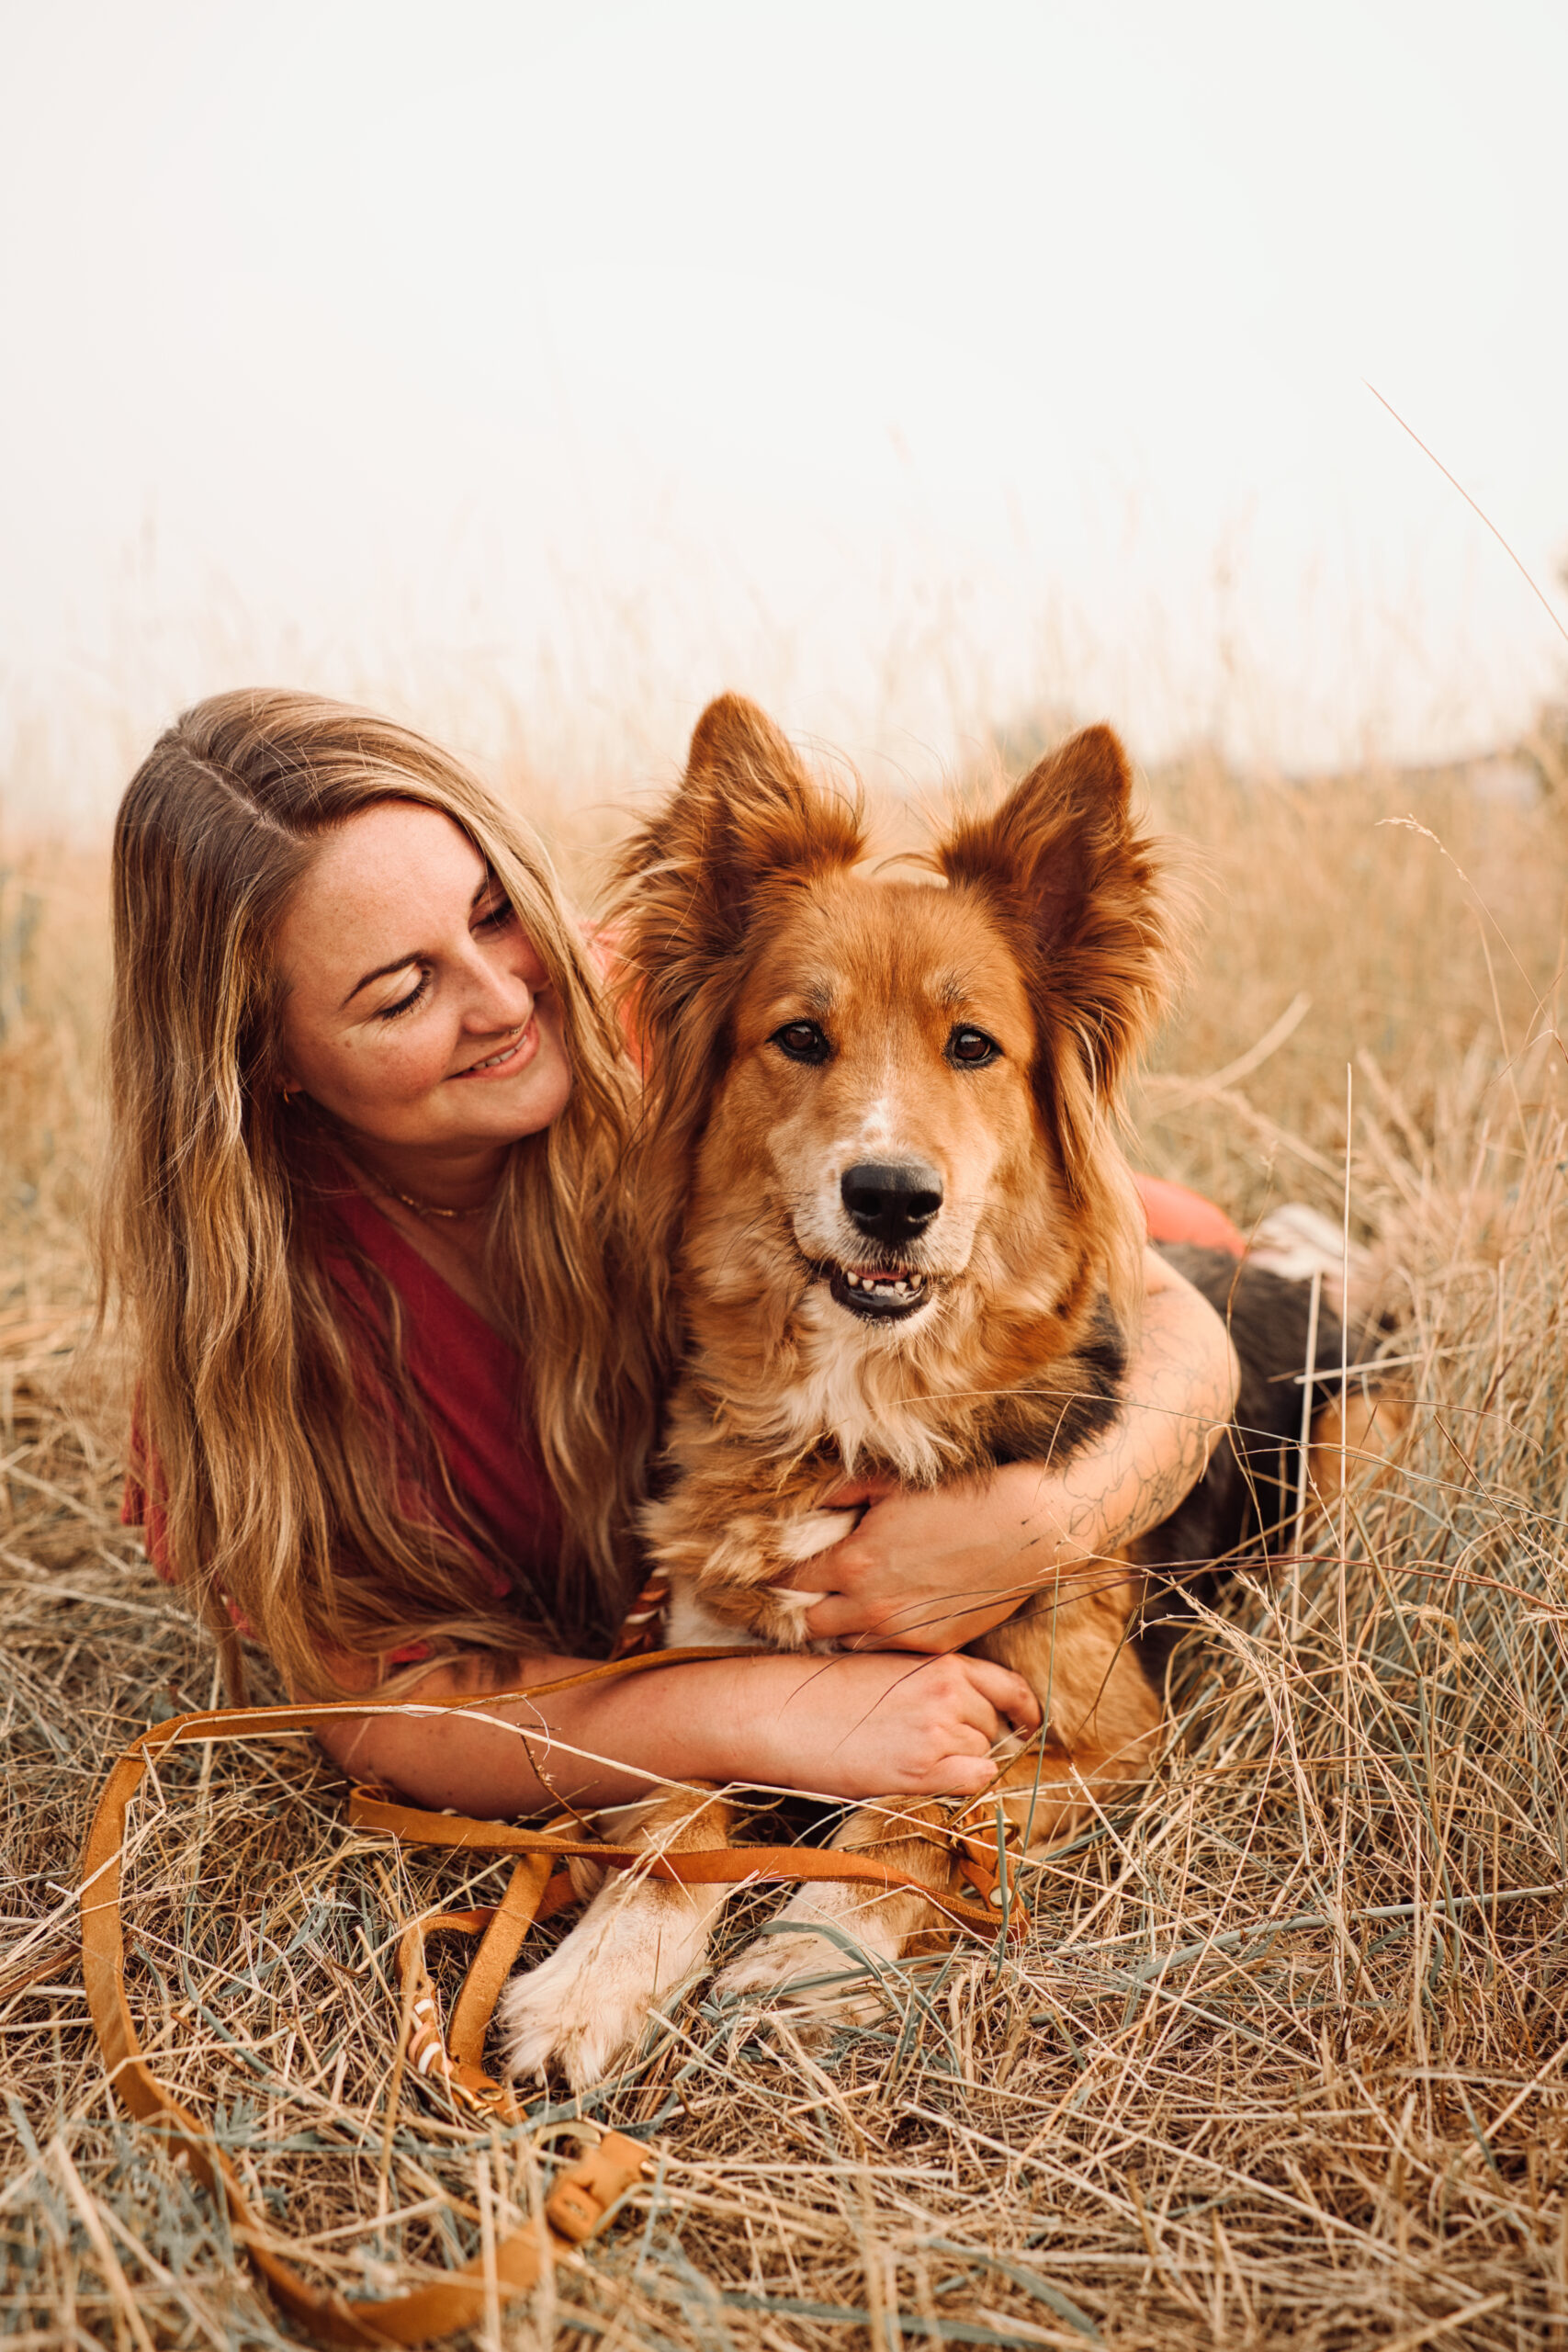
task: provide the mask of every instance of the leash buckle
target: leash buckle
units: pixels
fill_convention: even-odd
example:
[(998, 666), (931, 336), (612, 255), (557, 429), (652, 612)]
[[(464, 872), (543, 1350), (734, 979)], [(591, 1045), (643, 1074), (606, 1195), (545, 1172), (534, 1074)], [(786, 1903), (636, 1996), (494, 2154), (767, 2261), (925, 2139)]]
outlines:
[(581, 2245), (600, 2228), (612, 2206), (635, 2184), (648, 2176), (650, 2162), (646, 2148), (623, 2134), (610, 2132), (582, 2159), (563, 2175), (546, 2201), (545, 2213), (551, 2229), (574, 2244)]

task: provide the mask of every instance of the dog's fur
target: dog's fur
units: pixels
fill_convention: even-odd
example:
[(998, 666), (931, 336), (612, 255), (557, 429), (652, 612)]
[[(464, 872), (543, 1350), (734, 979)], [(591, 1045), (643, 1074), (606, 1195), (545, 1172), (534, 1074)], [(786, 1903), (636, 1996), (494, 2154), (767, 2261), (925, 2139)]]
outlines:
[[(1089, 729), (1039, 764), (991, 814), (962, 816), (932, 853), (935, 882), (867, 877), (859, 806), (814, 784), (784, 738), (749, 704), (723, 698), (698, 723), (684, 785), (626, 854), (620, 936), (649, 1061), (643, 1183), (653, 1261), (673, 1267), (684, 1349), (648, 1546), (674, 1581), (671, 1639), (804, 1645), (811, 1557), (846, 1533), (853, 1516), (820, 1507), (848, 1474), (881, 1473), (926, 1488), (1016, 1459), (1062, 1463), (1113, 1420), (1140, 1298), (1144, 1220), (1114, 1131), (1122, 1084), (1163, 1004), (1177, 956), (1156, 848), (1134, 823), (1126, 758), (1109, 729)], [(1239, 1421), (1257, 1434), (1223, 1448), (1192, 1498), (1135, 1555), (1035, 1598), (973, 1647), (1025, 1676), (1046, 1709), (1049, 1763), (1017, 1756), (993, 1792), (1035, 1849), (1066, 1833), (1098, 1796), (1148, 1771), (1162, 1711), (1132, 1627), (1152, 1565), (1203, 1566), (1287, 1511), (1296, 1473), (1280, 1450), (1299, 1428), (1305, 1290), (1203, 1252), (1183, 1261), (1231, 1317), (1247, 1369)], [(511, 1986), (502, 2016), (514, 2074), (558, 2065), (577, 2086), (596, 2077), (636, 2040), (651, 2003), (701, 1962), (720, 1893), (622, 1878), (609, 1883), (556, 1956)], [(921, 1897), (803, 1886), (784, 1917), (847, 1934), (874, 1955), (892, 1959), (939, 1924)], [(949, 1826), (942, 1807), (893, 1801), (849, 1819), (837, 1842), (877, 1852), (933, 1887), (958, 1886), (951, 1850), (919, 1833)], [(844, 1969), (832, 1939), (797, 1933), (761, 1939), (728, 1971), (720, 1988), (757, 1996)], [(923, 1170), (920, 1227), (893, 1240), (857, 1225), (843, 1182), (866, 1166)], [(718, 1800), (672, 1792), (639, 1813), (648, 1843), (715, 1843), (728, 1826)], [(1324, 1316), (1318, 1361), (1338, 1362), (1338, 1329)]]

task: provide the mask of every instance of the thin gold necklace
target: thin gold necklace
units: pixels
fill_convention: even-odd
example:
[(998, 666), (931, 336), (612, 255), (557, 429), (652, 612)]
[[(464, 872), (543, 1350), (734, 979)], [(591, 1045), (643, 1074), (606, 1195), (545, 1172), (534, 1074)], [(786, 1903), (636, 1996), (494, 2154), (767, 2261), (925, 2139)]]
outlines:
[(491, 1205), (488, 1202), (467, 1207), (448, 1207), (420, 1200), (383, 1182), (382, 1191), (420, 1216), (448, 1220), (459, 1220), (485, 1214)]
[(356, 1164), (381, 1195), (394, 1199), (423, 1217), (432, 1217), (448, 1221), (467, 1219), (486, 1214), (491, 1204), (490, 1201), (466, 1207), (447, 1207), (410, 1195), (391, 1184), (378, 1172), (369, 1169), (362, 1162)]

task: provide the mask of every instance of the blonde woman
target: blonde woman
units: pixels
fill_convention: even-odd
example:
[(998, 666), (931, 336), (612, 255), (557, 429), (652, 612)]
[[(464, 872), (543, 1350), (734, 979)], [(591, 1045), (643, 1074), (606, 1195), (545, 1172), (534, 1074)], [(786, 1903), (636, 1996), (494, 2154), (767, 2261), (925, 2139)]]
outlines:
[[(255, 1637), (297, 1695), (440, 1697), (544, 1684), (603, 1652), (638, 1582), (635, 1522), (666, 1373), (659, 1272), (639, 1253), (626, 1174), (637, 1080), (593, 964), (536, 842), (453, 757), (392, 722), (303, 695), (244, 691), (197, 705), (161, 738), (124, 796), (114, 844), (113, 1170), (104, 1228), (107, 1285), (130, 1323), (140, 1376), (127, 1513), (233, 1657), (237, 1627)], [(1153, 1257), (1147, 1314), (1122, 1425), (1064, 1477), (1013, 1464), (979, 1487), (874, 1497), (854, 1535), (829, 1555), (813, 1630), (861, 1646), (843, 1656), (701, 1661), (472, 1716), (344, 1716), (321, 1735), (333, 1758), (424, 1803), (490, 1815), (626, 1800), (667, 1779), (757, 1781), (840, 1794), (974, 1792), (990, 1778), (989, 1747), (1008, 1724), (1031, 1731), (1039, 1711), (1021, 1678), (955, 1649), (1017, 1607), (1021, 1559), (1042, 1584), (1162, 1519), (1196, 1476), (1232, 1398), (1233, 1358), (1217, 1317)], [(897, 1641), (883, 1631), (896, 1612), (922, 1629)]]

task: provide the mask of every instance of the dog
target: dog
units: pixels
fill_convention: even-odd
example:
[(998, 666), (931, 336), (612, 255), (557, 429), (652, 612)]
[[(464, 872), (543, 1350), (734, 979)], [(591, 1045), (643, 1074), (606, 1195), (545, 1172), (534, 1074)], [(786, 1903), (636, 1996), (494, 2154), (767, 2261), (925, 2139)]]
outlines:
[[(828, 1500), (849, 1476), (877, 1473), (927, 1489), (1017, 1459), (1063, 1464), (1114, 1420), (1139, 1301), (1145, 1226), (1116, 1125), (1127, 1079), (1168, 999), (1179, 953), (1160, 850), (1135, 824), (1126, 755), (1110, 728), (1089, 728), (1032, 770), (991, 812), (959, 815), (930, 854), (931, 879), (868, 876), (859, 801), (822, 787), (761, 711), (725, 696), (701, 717), (682, 786), (626, 849), (615, 920), (647, 1065), (640, 1188), (652, 1262), (671, 1267), (683, 1348), (656, 1496), (644, 1513), (649, 1554), (671, 1577), (670, 1641), (806, 1647), (811, 1561), (854, 1524)], [(1059, 1841), (1110, 1794), (1146, 1778), (1161, 1736), (1163, 1709), (1139, 1630), (1155, 1568), (1189, 1575), (1285, 1525), (1293, 1507), (1309, 1290), (1216, 1252), (1172, 1252), (1227, 1316), (1244, 1364), (1236, 1426), (1174, 1517), (1128, 1555), (1032, 1599), (972, 1647), (1026, 1677), (1045, 1711), (1046, 1776), (1037, 1742), (1006, 1760), (976, 1817), (993, 1824), (998, 1803), (1032, 1853)], [(614, 1873), (556, 1953), (508, 1987), (500, 2018), (513, 2076), (558, 2071), (581, 2088), (634, 2049), (652, 2004), (702, 1964), (724, 1891)], [(917, 1893), (803, 1884), (782, 1916), (797, 1933), (761, 1938), (720, 1977), (717, 1989), (760, 2002), (781, 1993), (807, 2022), (876, 2007), (872, 1994), (810, 1984), (844, 1973), (842, 1936), (881, 1962), (929, 1946), (941, 1915)], [(959, 1890), (947, 1806), (894, 1800), (852, 1813), (834, 1842), (878, 1856), (938, 1892)], [(735, 1824), (722, 1798), (686, 1788), (620, 1813), (615, 1835), (671, 1851), (722, 1842)], [(1341, 1331), (1326, 1309), (1318, 1317), (1317, 1362), (1338, 1366)]]

